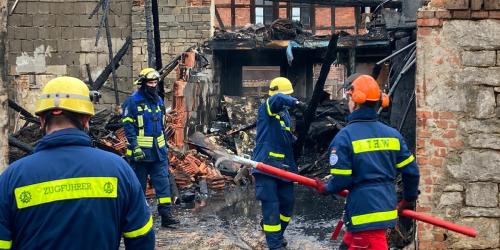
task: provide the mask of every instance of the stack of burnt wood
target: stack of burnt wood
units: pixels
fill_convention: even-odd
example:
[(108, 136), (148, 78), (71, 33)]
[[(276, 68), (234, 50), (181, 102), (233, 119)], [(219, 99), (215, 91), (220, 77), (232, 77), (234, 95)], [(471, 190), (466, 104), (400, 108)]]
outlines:
[(278, 19), (268, 26), (259, 25), (249, 26), (236, 31), (228, 31), (224, 29), (219, 29), (214, 32), (213, 40), (253, 40), (264, 43), (274, 40), (293, 40), (299, 43), (303, 43), (306, 38), (313, 37), (312, 33), (305, 31), (303, 26), (300, 22), (287, 19)]

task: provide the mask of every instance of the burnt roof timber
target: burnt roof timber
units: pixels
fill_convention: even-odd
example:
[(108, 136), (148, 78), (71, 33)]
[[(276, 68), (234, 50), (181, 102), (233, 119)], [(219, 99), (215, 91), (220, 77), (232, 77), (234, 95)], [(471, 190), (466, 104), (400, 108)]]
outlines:
[(384, 7), (391, 8), (398, 8), (402, 6), (402, 0), (389, 0), (391, 1), (383, 0), (271, 0), (276, 2), (284, 2), (303, 3), (316, 4), (332, 6), (345, 7), (356, 7), (360, 6), (365, 7), (375, 7), (385, 2)]

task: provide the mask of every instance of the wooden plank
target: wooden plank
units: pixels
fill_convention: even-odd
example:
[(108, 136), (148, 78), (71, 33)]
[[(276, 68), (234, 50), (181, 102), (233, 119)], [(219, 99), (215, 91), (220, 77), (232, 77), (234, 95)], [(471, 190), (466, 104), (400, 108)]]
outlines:
[(333, 34), (335, 31), (335, 22), (336, 24), (335, 20), (336, 22), (335, 17), (336, 17), (335, 12), (335, 7), (331, 7), (331, 33)]
[(231, 0), (231, 30), (235, 31), (235, 25), (236, 27), (235, 22), (235, 0)]
[(316, 4), (312, 4), (309, 6), (310, 16), (310, 27), (312, 31), (313, 35), (316, 34), (316, 28), (315, 15), (315, 11), (317, 6)]
[(278, 1), (274, 1), (273, 4), (273, 20), (275, 20), (279, 18), (279, 3)]
[(255, 0), (250, 0), (250, 22), (251, 24), (255, 24)]
[(215, 6), (215, 15), (218, 22), (219, 26), (222, 30), (225, 30), (226, 29), (222, 20), (219, 12), (217, 6)]

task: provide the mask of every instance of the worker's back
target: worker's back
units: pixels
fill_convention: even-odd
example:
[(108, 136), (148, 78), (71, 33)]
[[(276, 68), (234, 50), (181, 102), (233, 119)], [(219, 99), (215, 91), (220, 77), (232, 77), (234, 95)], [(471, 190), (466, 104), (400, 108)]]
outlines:
[(397, 202), (396, 189), (394, 183), (398, 172), (402, 173), (404, 187), (404, 196), (414, 199), (418, 194), (418, 184), (419, 172), (413, 156), (408, 149), (404, 140), (398, 131), (378, 121), (376, 111), (372, 108), (360, 108), (352, 113), (349, 117), (349, 124), (338, 133), (329, 147), (331, 172), (335, 177), (334, 181), (330, 181), (327, 188), (330, 192), (335, 193), (346, 188), (350, 190), (346, 206), (346, 224), (350, 232), (390, 228), (395, 226), (397, 215), (396, 206)]
[(146, 249), (152, 249), (154, 241), (151, 216), (140, 186), (134, 174), (126, 162), (116, 155), (91, 147), (90, 138), (84, 133), (76, 129), (64, 129), (45, 136), (38, 145), (34, 154), (13, 163), (0, 177), (0, 248), (11, 244), (13, 249), (118, 249), (122, 233), (126, 239), (150, 238), (135, 246)]

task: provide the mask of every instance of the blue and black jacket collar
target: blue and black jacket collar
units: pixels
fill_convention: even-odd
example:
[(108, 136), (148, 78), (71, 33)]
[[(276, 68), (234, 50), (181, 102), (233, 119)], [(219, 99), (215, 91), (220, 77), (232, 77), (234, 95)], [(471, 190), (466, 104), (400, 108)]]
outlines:
[(378, 115), (375, 109), (371, 108), (362, 107), (352, 112), (348, 117), (348, 123), (360, 122), (373, 121), (377, 121), (379, 120)]
[(36, 152), (47, 149), (55, 147), (70, 146), (91, 146), (92, 144), (91, 138), (84, 132), (78, 129), (74, 128), (69, 128), (56, 131), (43, 137), (37, 145), (33, 151)]

